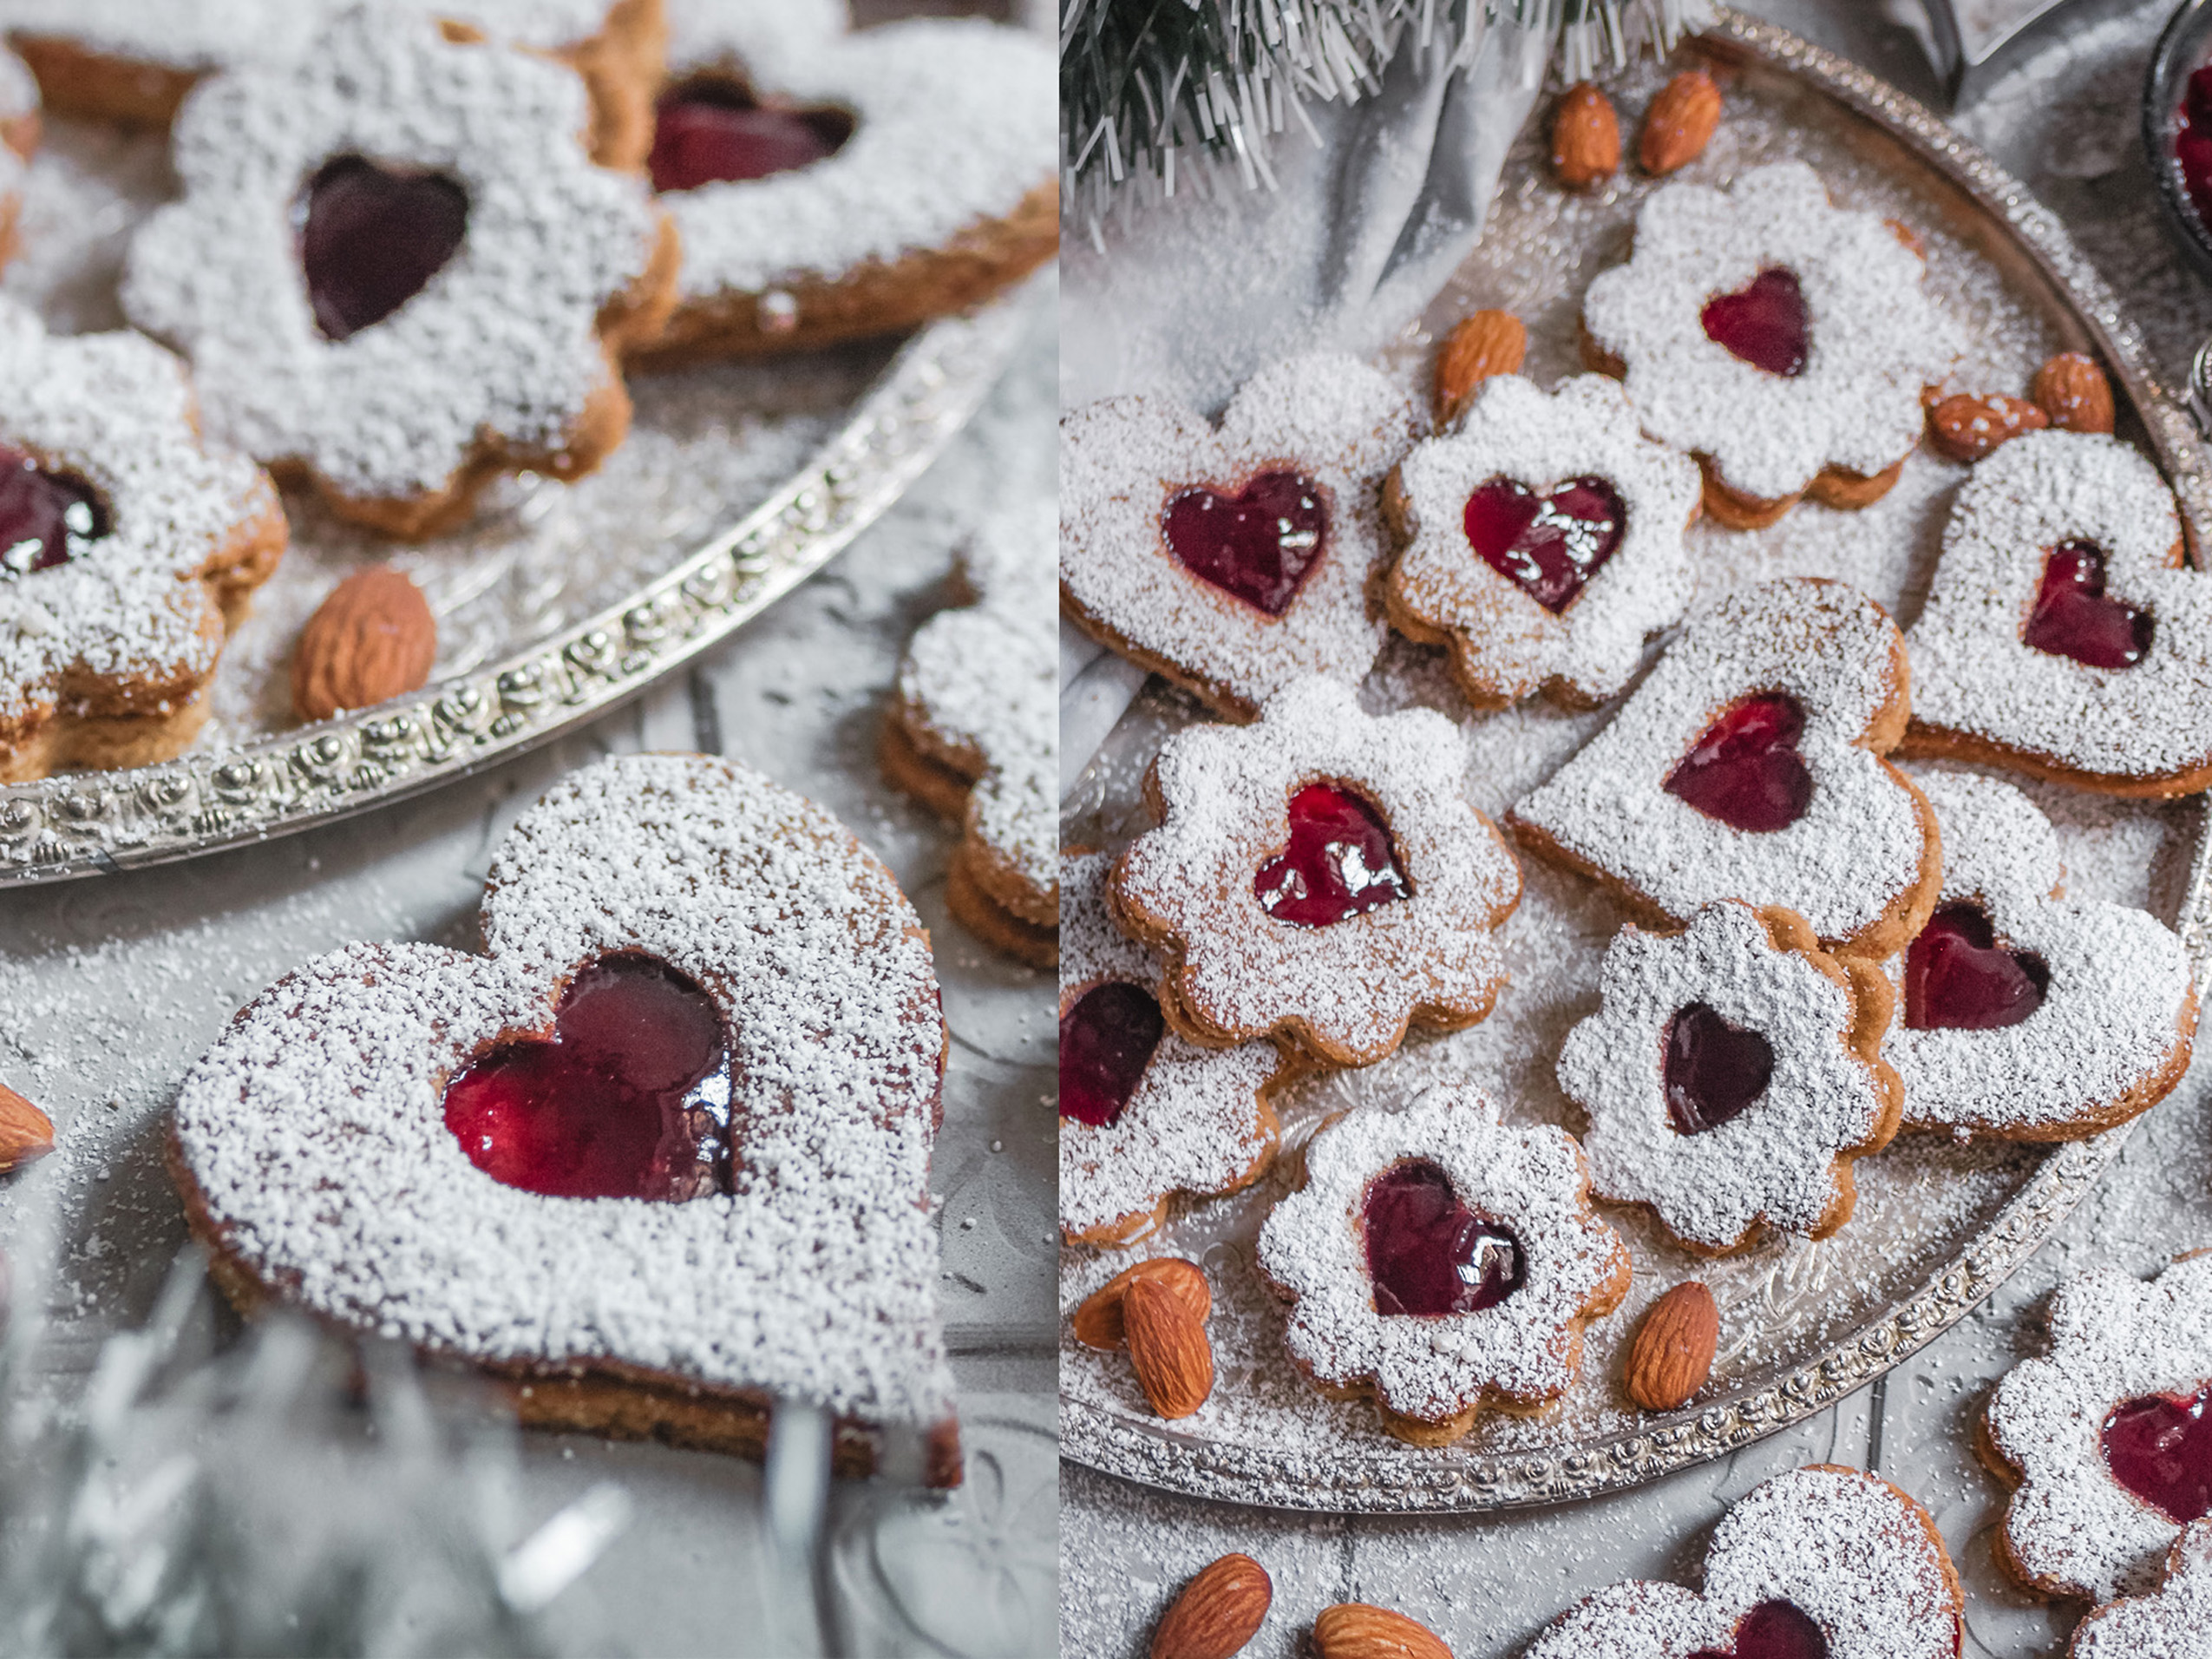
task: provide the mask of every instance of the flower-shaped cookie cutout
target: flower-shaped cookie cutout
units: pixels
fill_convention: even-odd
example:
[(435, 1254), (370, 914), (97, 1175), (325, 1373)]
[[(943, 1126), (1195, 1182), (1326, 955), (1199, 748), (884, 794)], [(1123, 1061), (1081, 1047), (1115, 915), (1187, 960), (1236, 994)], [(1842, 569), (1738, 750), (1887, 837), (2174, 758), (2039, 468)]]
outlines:
[(2150, 1594), (2123, 1599), (2095, 1609), (2075, 1630), (2067, 1659), (2196, 1659), (2205, 1651), (2209, 1631), (2212, 1631), (2212, 1521), (2198, 1521), (2183, 1529), (2167, 1555), (2162, 1586)]
[(1703, 1254), (1726, 1254), (1749, 1246), (1759, 1224), (1816, 1238), (1841, 1229), (1855, 1205), (1852, 1161), (1886, 1145), (1898, 1130), (1900, 1085), (1878, 1052), (1891, 1013), (1890, 988), (1876, 967), (1819, 953), (1810, 926), (1792, 913), (1723, 900), (1702, 908), (1682, 934), (1664, 936), (1624, 928), (1607, 951), (1601, 969), (1600, 1008), (1570, 1032), (1557, 1064), (1561, 1088), (1588, 1114), (1584, 1143), (1595, 1193), (1607, 1200), (1647, 1204), (1677, 1242)]
[(1158, 397), (1119, 397), (1079, 410), (1063, 420), (1061, 436), (1061, 593), (1063, 611), (1105, 645), (1194, 692), (1228, 719), (1248, 720), (1269, 697), (1299, 678), (1319, 673), (1356, 685), (1369, 671), (1386, 637), (1386, 625), (1369, 613), (1368, 584), (1386, 548), (1378, 493), (1384, 478), (1420, 436), (1422, 419), (1408, 392), (1351, 357), (1318, 353), (1270, 366), (1240, 390), (1218, 427)]
[(916, 633), (900, 668), (897, 700), (883, 729), (880, 756), (887, 777), (939, 812), (964, 824), (965, 836), (948, 872), (947, 902), (954, 915), (993, 948), (1037, 967), (1050, 967), (1057, 959), (1057, 648), (1050, 583), (1051, 541), (1049, 522), (992, 528), (962, 558), (956, 577), (970, 604), (934, 616)]
[(1895, 951), (1927, 919), (1940, 878), (1936, 820), (1918, 790), (1883, 758), (1902, 734), (1910, 706), (1905, 655), (1896, 628), (1881, 606), (1849, 587), (1816, 579), (1790, 579), (1733, 591), (1697, 614), (1609, 725), (1508, 814), (1515, 837), (1535, 855), (1600, 880), (1644, 917), (1681, 924), (1710, 900), (1731, 897), (1795, 911), (1812, 925), (1823, 948), (1878, 960)]
[(1026, 32), (972, 19), (906, 21), (791, 49), (743, 5), (672, 7), (669, 81), (660, 97), (650, 174), (683, 243), (678, 306), (649, 350), (655, 360), (787, 351), (893, 331), (978, 303), (1051, 258), (1058, 246), (1057, 80), (1051, 48)]
[(1162, 965), (1148, 949), (1122, 935), (1107, 914), (1103, 892), (1112, 856), (1088, 851), (1062, 858), (1060, 882), (1063, 942), (1060, 989), (1059, 1203), (1063, 1237), (1070, 1243), (1111, 1245), (1132, 1243), (1155, 1230), (1178, 1195), (1212, 1196), (1247, 1186), (1265, 1171), (1275, 1151), (1279, 1126), (1271, 1098), (1299, 1072), (1273, 1044), (1260, 1041), (1224, 1049), (1198, 1047), (1165, 1025), (1157, 996)]
[(1410, 1024), (1453, 1030), (1484, 1018), (1505, 978), (1495, 929), (1519, 901), (1520, 871), (1495, 827), (1465, 797), (1466, 748), (1457, 727), (1433, 710), (1367, 716), (1351, 686), (1329, 679), (1298, 680), (1268, 702), (1253, 727), (1194, 726), (1168, 738), (1147, 777), (1147, 794), (1162, 823), (1125, 850), (1112, 879), (1110, 900), (1117, 921), (1168, 960), (1160, 1000), (1170, 1023), (1201, 1044), (1223, 1045), (1278, 1034), (1331, 1066), (1367, 1066), (1395, 1050)]
[(1387, 1432), (1418, 1445), (1445, 1445), (1467, 1434), (1485, 1407), (1528, 1410), (1561, 1394), (1580, 1373), (1583, 1326), (1618, 1306), (1630, 1282), (1630, 1257), (1620, 1236), (1591, 1212), (1584, 1159), (1573, 1138), (1557, 1128), (1506, 1129), (1495, 1105), (1476, 1089), (1438, 1085), (1395, 1111), (1367, 1105), (1324, 1126), (1305, 1148), (1305, 1185), (1277, 1203), (1259, 1236), (1257, 1264), (1279, 1293), (1293, 1302), (1285, 1337), (1293, 1362), (1318, 1387), (1334, 1394), (1373, 1394)]
[(1795, 161), (1748, 172), (1727, 192), (1685, 182), (1657, 189), (1639, 210), (1631, 262), (1600, 274), (1587, 291), (1582, 314), (1591, 364), (1621, 376), (1649, 435), (1698, 458), (1706, 473), (1706, 508), (1720, 523), (1743, 528), (1775, 521), (1805, 492), (1831, 507), (1862, 507), (1885, 493), (1924, 430), (1923, 388), (1940, 380), (1958, 354), (1951, 331), (1922, 291), (1923, 262), (1877, 214), (1832, 207), (1818, 174)]
[(1780, 1475), (1751, 1490), (1716, 1526), (1705, 1557), (1702, 1596), (1666, 1581), (1630, 1581), (1613, 1585), (1583, 1600), (1545, 1629), (1526, 1651), (1525, 1659), (1705, 1659), (1731, 1653), (1796, 1659), (1952, 1659), (1961, 1640), (1962, 1595), (1948, 1552), (1926, 1509), (1900, 1489), (1855, 1469), (1816, 1464)]
[(568, 69), (521, 49), (452, 41), (422, 16), (357, 10), (342, 14), (298, 60), (217, 76), (193, 95), (174, 126), (173, 158), (185, 196), (153, 214), (133, 239), (121, 295), (134, 324), (179, 345), (190, 359), (210, 430), (269, 464), (310, 475), (337, 512), (398, 536), (422, 536), (467, 515), (476, 492), (499, 473), (529, 469), (570, 479), (592, 470), (626, 433), (631, 410), (612, 355), (625, 341), (655, 329), (672, 298), (676, 244), (639, 180), (592, 165), (579, 141), (592, 117), (583, 82)]
[(758, 775), (710, 757), (662, 755), (612, 759), (571, 776), (522, 817), (494, 857), (483, 914), (485, 957), (423, 944), (351, 945), (298, 968), (246, 1006), (183, 1083), (170, 1153), (194, 1233), (214, 1254), (217, 1281), (247, 1308), (273, 1301), (481, 1367), (507, 1383), (523, 1420), (759, 1453), (774, 1401), (812, 1400), (838, 1415), (837, 1466), (865, 1472), (880, 1433), (895, 1426), (926, 1435), (934, 1485), (959, 1479), (952, 1387), (934, 1305), (938, 1256), (926, 1190), (946, 1040), (926, 934), (889, 873), (829, 814)]
[(1645, 638), (1679, 621), (1692, 600), (1695, 580), (1681, 533), (1699, 512), (1698, 473), (1685, 457), (1643, 438), (1621, 388), (1600, 376), (1578, 377), (1548, 397), (1517, 375), (1489, 379), (1455, 427), (1419, 444), (1390, 477), (1384, 504), (1403, 547), (1384, 584), (1391, 624), (1410, 638), (1450, 648), (1454, 675), (1465, 696), (1479, 707), (1502, 707), (1541, 689), (1569, 705), (1590, 705), (1619, 693), (1639, 665)]
[(135, 766), (173, 757), (188, 744), (206, 717), (203, 692), (217, 667), (229, 622), (242, 616), (253, 590), (272, 574), (287, 542), (287, 527), (274, 487), (248, 459), (204, 443), (196, 428), (191, 389), (180, 362), (141, 336), (122, 332), (54, 338), (19, 305), (0, 300), (0, 471), (12, 479), (0, 505), (0, 780), (17, 781), (69, 766)]
[(2176, 935), (2150, 914), (2119, 904), (2062, 896), (2063, 862), (2052, 824), (2019, 790), (1995, 779), (1942, 772), (1920, 780), (1943, 832), (1943, 880), (1934, 915), (1888, 970), (1901, 993), (1899, 1013), (1882, 1050), (1903, 1081), (1905, 1127), (2037, 1141), (2076, 1139), (2135, 1117), (2169, 1094), (2188, 1069), (2198, 1006), (2189, 956)]
[(2117, 795), (2158, 797), (2198, 792), (2212, 782), (2212, 579), (2182, 568), (2182, 534), (2171, 493), (2153, 465), (2129, 444), (2107, 436), (2046, 430), (2011, 440), (1976, 467), (1955, 499), (1927, 602), (1908, 636), (1915, 708), (1902, 752), (1973, 758)]
[(2187, 1523), (2204, 1516), (2212, 1501), (2191, 1472), (2202, 1467), (2203, 1443), (2212, 1426), (2202, 1408), (2212, 1397), (2212, 1254), (2179, 1259), (2149, 1283), (2114, 1268), (2096, 1268), (2061, 1283), (2049, 1304), (2050, 1352), (2016, 1365), (2000, 1381), (1988, 1406), (1980, 1448), (1997, 1472), (2017, 1482), (1999, 1537), (1999, 1560), (2019, 1581), (2047, 1594), (2102, 1602), (2155, 1588), (2161, 1563)]

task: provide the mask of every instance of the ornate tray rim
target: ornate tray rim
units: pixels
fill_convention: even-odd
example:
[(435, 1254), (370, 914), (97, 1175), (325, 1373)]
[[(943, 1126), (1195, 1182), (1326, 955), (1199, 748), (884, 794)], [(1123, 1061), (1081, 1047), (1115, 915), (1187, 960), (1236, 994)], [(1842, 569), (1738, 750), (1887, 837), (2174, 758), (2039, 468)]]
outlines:
[[(1430, 1470), (1409, 1471), (1398, 1448), (1343, 1446), (1332, 1457), (1325, 1485), (1287, 1475), (1275, 1454), (1120, 1418), (1089, 1400), (1061, 1395), (1061, 1446), (1063, 1458), (1140, 1484), (1209, 1499), (1293, 1510), (1383, 1514), (1481, 1511), (1586, 1498), (1640, 1486), (1665, 1474), (1722, 1456), (1809, 1418), (1882, 1375), (1953, 1327), (2034, 1254), (2124, 1146), (2132, 1122), (2087, 1140), (2055, 1146), (2022, 1188), (1956, 1256), (1901, 1300), (1775, 1382), (1693, 1408), (1647, 1420), (1635, 1429), (1547, 1451), (1440, 1454)], [(1755, 61), (1829, 95), (1899, 141), (2009, 230), (2019, 250), (2065, 302), (2117, 374), (2176, 495), (2198, 564), (2206, 563), (2212, 488), (2185, 404), (2152, 373), (2139, 331), (2120, 315), (2115, 295), (2053, 216), (1992, 159), (1926, 108), (1862, 68), (1776, 25), (1716, 7), (1717, 23), (1693, 44), (1723, 61)], [(2184, 944), (2202, 978), (2212, 934), (2212, 835), (2200, 829), (2178, 919)]]
[(1032, 282), (973, 311), (931, 323), (900, 348), (835, 432), (761, 505), (622, 601), (503, 659), (435, 683), (408, 697), (244, 745), (113, 772), (83, 771), (0, 787), (0, 890), (35, 886), (199, 856), (326, 824), (422, 791), (540, 744), (622, 703), (722, 640), (815, 573), (892, 506), (969, 421), (1009, 362), (1023, 327)]

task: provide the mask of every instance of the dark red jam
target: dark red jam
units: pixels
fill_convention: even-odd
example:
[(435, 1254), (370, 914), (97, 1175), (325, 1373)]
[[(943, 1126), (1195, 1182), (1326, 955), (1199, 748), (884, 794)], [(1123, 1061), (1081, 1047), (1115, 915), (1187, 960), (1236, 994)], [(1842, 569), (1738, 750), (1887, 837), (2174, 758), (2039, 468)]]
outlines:
[(1143, 987), (1123, 982), (1107, 982), (1087, 992), (1061, 1017), (1059, 1030), (1059, 1115), (1096, 1128), (1116, 1123), (1140, 1081), (1163, 1033), (1164, 1020), (1155, 997)]
[(710, 183), (743, 181), (802, 168), (834, 154), (851, 138), (855, 123), (850, 114), (831, 108), (797, 108), (761, 104), (745, 88), (725, 81), (693, 82), (664, 94), (657, 105), (655, 137), (647, 164), (654, 190), (664, 193), (694, 189)]
[(2104, 551), (2085, 541), (2071, 541), (2057, 545), (2048, 555), (2038, 594), (2021, 638), (2029, 646), (2098, 668), (2115, 669), (2132, 666), (2142, 659), (2152, 643), (2153, 620), (2150, 614), (2105, 595), (2106, 562)]
[(461, 246), (469, 204), (461, 185), (438, 174), (389, 170), (359, 155), (345, 155), (325, 163), (309, 185), (299, 226), (300, 254), (314, 316), (323, 335), (337, 342), (389, 317), (423, 288)]
[(1328, 523), (1327, 508), (1319, 488), (1311, 479), (1286, 470), (1258, 474), (1234, 497), (1203, 488), (1186, 489), (1169, 499), (1162, 517), (1162, 534), (1170, 553), (1194, 574), (1270, 616), (1281, 616), (1322, 554)]
[(1779, 831), (1804, 816), (1814, 791), (1811, 776), (1797, 750), (1805, 719), (1802, 705), (1784, 693), (1762, 693), (1738, 702), (1716, 719), (1666, 780), (1665, 789), (1703, 813), (1739, 830), (1759, 833)]
[(2128, 1400), (2115, 1408), (2102, 1431), (2103, 1451), (2112, 1474), (2120, 1484), (2176, 1524), (2185, 1524), (2212, 1514), (2212, 1421), (2205, 1416), (2208, 1401), (2212, 1401), (2212, 1384), (2191, 1396), (2155, 1396)]
[(1998, 943), (1988, 915), (1976, 902), (1960, 902), (1941, 905), (1907, 948), (1904, 1024), (1910, 1029), (1995, 1029), (2022, 1023), (2041, 1006), (2048, 991), (2049, 968), (2039, 957)]
[(1502, 1302), (1525, 1283), (1526, 1266), (1522, 1245), (1508, 1229), (1461, 1203), (1443, 1168), (1424, 1160), (1397, 1164), (1376, 1178), (1367, 1189), (1362, 1209), (1362, 1228), (1376, 1310), (1382, 1315), (1437, 1315), (1476, 1311)]
[(1799, 279), (1794, 272), (1781, 266), (1764, 269), (1744, 290), (1709, 298), (1701, 311), (1701, 322), (1707, 336), (1738, 358), (1768, 372), (1783, 377), (1797, 377), (1805, 367), (1809, 345), (1809, 317)]
[(626, 954), (605, 957), (579, 969), (560, 998), (553, 1039), (503, 1044), (474, 1062), (448, 1085), (444, 1119), (473, 1164), (505, 1184), (553, 1197), (685, 1200), (730, 1189), (731, 1073), (723, 1021), (712, 1000), (692, 980), (651, 957)]
[(1774, 1054), (1769, 1040), (1758, 1031), (1731, 1023), (1707, 1004), (1697, 1001), (1680, 1008), (1671, 1021), (1664, 1055), (1663, 1077), (1670, 1118), (1678, 1132), (1691, 1136), (1713, 1129), (1741, 1114), (1763, 1095), (1771, 1078)]
[(41, 468), (29, 456), (0, 444), (0, 580), (13, 579), (64, 564), (110, 532), (107, 508), (89, 484), (75, 475)]
[(1277, 920), (1307, 927), (1325, 926), (1410, 896), (1410, 885), (1397, 862), (1389, 827), (1372, 806), (1357, 795), (1331, 784), (1316, 784), (1301, 788), (1289, 801), (1289, 846), (1262, 866), (1254, 878), (1254, 891), (1265, 908)]
[(1463, 518), (1466, 537), (1477, 555), (1554, 614), (1562, 612), (1618, 548), (1626, 529), (1625, 503), (1607, 480), (1593, 475), (1574, 478), (1541, 495), (1517, 481), (1498, 475), (1481, 485), (1467, 501)]
[(1825, 1659), (1829, 1650), (1824, 1634), (1811, 1618), (1788, 1602), (1777, 1599), (1757, 1603), (1738, 1623), (1732, 1648), (1726, 1651), (1707, 1649), (1690, 1656), (1690, 1659)]
[(2212, 66), (2197, 69), (2188, 77), (2183, 102), (2177, 115), (2175, 157), (2185, 189), (2200, 218), (2212, 229)]

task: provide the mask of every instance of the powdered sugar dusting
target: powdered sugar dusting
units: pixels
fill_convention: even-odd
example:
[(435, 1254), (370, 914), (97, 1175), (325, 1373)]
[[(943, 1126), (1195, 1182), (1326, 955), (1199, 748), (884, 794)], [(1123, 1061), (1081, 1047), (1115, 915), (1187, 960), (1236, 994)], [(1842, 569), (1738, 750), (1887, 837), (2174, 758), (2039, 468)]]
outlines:
[(2097, 1609), (2077, 1629), (2069, 1651), (2070, 1659), (2202, 1659), (2212, 1631), (2212, 1521), (2198, 1521), (2183, 1529), (2167, 1558), (2164, 1584), (2155, 1593)]

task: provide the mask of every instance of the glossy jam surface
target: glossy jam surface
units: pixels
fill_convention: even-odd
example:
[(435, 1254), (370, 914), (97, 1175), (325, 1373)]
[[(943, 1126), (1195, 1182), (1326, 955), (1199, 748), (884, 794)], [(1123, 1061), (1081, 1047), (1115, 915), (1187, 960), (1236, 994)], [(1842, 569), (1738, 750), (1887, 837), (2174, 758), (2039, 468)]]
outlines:
[(2188, 78), (2183, 105), (2177, 115), (2175, 157), (2185, 189), (2200, 218), (2212, 228), (2212, 65), (2195, 70)]
[(1670, 1118), (1678, 1132), (1692, 1136), (1713, 1129), (1741, 1114), (1764, 1094), (1773, 1070), (1773, 1050), (1768, 1039), (1757, 1031), (1732, 1023), (1702, 1001), (1679, 1008), (1669, 1026), (1663, 1062), (1663, 1078)]
[(1059, 1020), (1059, 1115), (1096, 1128), (1116, 1124), (1135, 1091), (1164, 1032), (1164, 1020), (1155, 997), (1143, 987), (1122, 982), (1108, 982), (1086, 992)]
[(1762, 834), (1781, 830), (1804, 816), (1813, 794), (1812, 778), (1796, 747), (1805, 725), (1803, 707), (1786, 694), (1765, 693), (1744, 699), (1725, 711), (1706, 731), (1665, 782), (1666, 790), (1703, 813), (1740, 830)]
[(356, 154), (326, 162), (308, 186), (299, 229), (300, 254), (315, 319), (324, 336), (338, 342), (389, 317), (423, 288), (458, 250), (465, 235), (468, 202), (461, 185), (437, 174), (391, 171)]
[(2021, 637), (2032, 647), (2098, 668), (2118, 669), (2138, 664), (2150, 647), (2154, 627), (2151, 615), (2105, 595), (2106, 564), (2104, 551), (2085, 541), (2067, 541), (2054, 547), (2048, 556), (2038, 594)]
[(560, 999), (553, 1039), (516, 1042), (493, 1050), (455, 1077), (444, 1095), (445, 1121), (472, 1162), (504, 1184), (553, 1197), (686, 1200), (729, 1188), (731, 1077), (723, 1020), (713, 1002), (697, 985), (656, 960), (617, 954), (579, 969)]
[(1437, 1315), (1476, 1311), (1502, 1302), (1525, 1283), (1526, 1264), (1522, 1244), (1508, 1229), (1460, 1203), (1443, 1169), (1425, 1160), (1397, 1164), (1370, 1184), (1361, 1210), (1363, 1236), (1376, 1309), (1382, 1315)]
[(1372, 805), (1355, 794), (1324, 783), (1302, 787), (1289, 802), (1290, 841), (1286, 849), (1263, 864), (1254, 879), (1254, 891), (1265, 908), (1277, 920), (1307, 927), (1325, 926), (1410, 896), (1410, 885), (1398, 865), (1388, 826)]
[(2049, 984), (2048, 967), (2039, 957), (1998, 943), (1990, 917), (1977, 903), (1960, 902), (1941, 905), (1908, 948), (1904, 977), (1904, 1023), (1908, 1028), (1986, 1030), (2014, 1026), (2027, 1019), (2043, 1004)]
[(1783, 377), (1797, 377), (1805, 368), (1809, 346), (1809, 316), (1798, 277), (1785, 267), (1770, 267), (1761, 272), (1745, 289), (1709, 299), (1701, 311), (1701, 322), (1707, 336), (1738, 358), (1768, 372)]
[(2114, 1409), (2102, 1430), (2102, 1446), (2109, 1467), (2118, 1483), (2179, 1525), (2212, 1514), (2212, 1420), (2206, 1415), (2207, 1403), (2212, 1403), (2212, 1384), (2191, 1396), (2155, 1396), (2127, 1400)]
[(710, 183), (743, 181), (802, 168), (834, 154), (851, 136), (855, 124), (849, 114), (833, 108), (792, 108), (762, 104), (743, 88), (730, 82), (705, 82), (679, 87), (663, 95), (657, 106), (655, 136), (647, 165), (654, 190), (664, 193), (694, 189)]
[(1328, 525), (1327, 508), (1316, 484), (1301, 475), (1279, 470), (1255, 475), (1238, 495), (1226, 496), (1204, 487), (1181, 490), (1168, 502), (1162, 517), (1162, 535), (1173, 556), (1196, 575), (1271, 617), (1284, 613), (1323, 552)]
[(1738, 1622), (1731, 1649), (1700, 1649), (1689, 1659), (1826, 1659), (1829, 1647), (1819, 1626), (1808, 1616), (1786, 1601), (1770, 1600), (1757, 1604)]
[(0, 444), (0, 581), (62, 565), (110, 531), (106, 508), (90, 485), (75, 475), (41, 469), (30, 456)]
[(1552, 613), (1561, 613), (1618, 548), (1626, 529), (1626, 508), (1618, 493), (1607, 480), (1594, 475), (1574, 478), (1541, 495), (1517, 481), (1498, 475), (1486, 482), (1468, 499), (1463, 517), (1467, 539), (1476, 554)]

